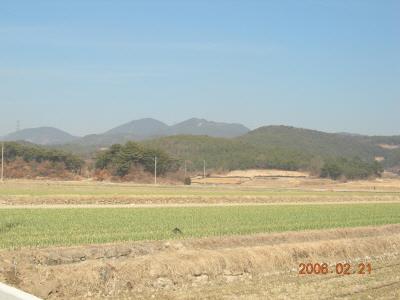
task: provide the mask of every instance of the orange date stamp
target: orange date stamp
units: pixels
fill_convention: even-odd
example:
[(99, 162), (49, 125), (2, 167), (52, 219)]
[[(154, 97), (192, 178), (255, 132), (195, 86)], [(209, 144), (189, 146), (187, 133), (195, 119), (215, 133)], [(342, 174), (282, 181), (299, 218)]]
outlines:
[(347, 275), (357, 274), (362, 275), (368, 275), (372, 273), (372, 267), (370, 263), (361, 263), (354, 265), (347, 263), (338, 263), (332, 267), (326, 263), (299, 263), (299, 275), (326, 275), (328, 274)]

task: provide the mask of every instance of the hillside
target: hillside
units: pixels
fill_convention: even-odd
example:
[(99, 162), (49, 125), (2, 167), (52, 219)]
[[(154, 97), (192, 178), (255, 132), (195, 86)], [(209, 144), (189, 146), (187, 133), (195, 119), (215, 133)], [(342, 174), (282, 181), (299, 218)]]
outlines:
[(247, 143), (238, 139), (232, 139), (218, 138), (206, 136), (199, 136), (181, 135), (175, 136), (165, 137), (144, 142), (148, 146), (162, 149), (172, 156), (182, 161), (187, 160), (189, 169), (196, 170), (202, 170), (203, 164), (203, 160), (206, 160), (207, 168), (231, 170), (238, 169), (261, 168), (274, 168), (291, 170), (295, 170), (307, 166), (312, 157), (308, 154), (272, 146), (269, 148)]
[(231, 170), (236, 169), (259, 168), (275, 168), (291, 170), (303, 169), (314, 170), (320, 169), (324, 161), (341, 157), (351, 159), (357, 157), (365, 161), (373, 161), (376, 156), (384, 157), (383, 165), (388, 168), (400, 165), (400, 149), (393, 150), (385, 149), (376, 144), (372, 138), (362, 136), (327, 133), (312, 130), (283, 126), (267, 126), (252, 131), (242, 136), (230, 139), (216, 138), (205, 136), (172, 136), (146, 141), (148, 145), (166, 150), (170, 154), (182, 160), (190, 160), (196, 170), (201, 170), (203, 159), (207, 160), (207, 166), (211, 168), (218, 168)]
[(377, 156), (385, 156), (385, 150), (380, 147), (371, 140), (366, 137), (359, 135), (347, 135), (332, 133), (327, 133), (314, 130), (305, 129), (286, 126), (268, 126), (261, 127), (237, 139), (246, 143), (260, 147), (270, 147), (272, 146), (304, 152), (312, 155), (327, 156), (339, 156), (350, 157), (357, 156), (370, 160)]
[(400, 148), (400, 136), (374, 136), (370, 137), (367, 137), (365, 138), (376, 144), (385, 145), (397, 146), (397, 148)]
[(249, 129), (244, 126), (240, 124), (231, 123), (227, 123), (208, 121), (204, 119), (193, 118), (177, 124), (170, 127), (169, 135), (205, 135), (213, 137), (218, 137), (231, 138), (235, 137), (240, 136), (249, 132)]
[(25, 141), (41, 145), (53, 145), (69, 143), (76, 141), (78, 138), (66, 132), (56, 128), (50, 127), (41, 127), (37, 128), (25, 129), (12, 133), (2, 138), (6, 141)]
[[(240, 129), (245, 131), (240, 125), (210, 122), (200, 119), (193, 119), (171, 126), (153, 119), (142, 119), (125, 124), (99, 135), (89, 135), (66, 144), (56, 146), (56, 148), (75, 152), (88, 158), (101, 148), (108, 147), (113, 144), (122, 144), (128, 141), (137, 140), (146, 145), (164, 150), (183, 163), (184, 160), (190, 161), (194, 169), (202, 169), (203, 160), (207, 160), (207, 166), (211, 168), (231, 170), (235, 169), (258, 168), (277, 168), (289, 170), (306, 169), (310, 170), (319, 169), (325, 160), (341, 157), (350, 158), (358, 157), (365, 161), (372, 161), (377, 157), (384, 158), (382, 163), (385, 168), (392, 170), (400, 170), (400, 159), (399, 136), (367, 136), (339, 133), (329, 133), (286, 126), (265, 126), (236, 137), (229, 138), (199, 135), (203, 132), (211, 131), (215, 128), (219, 128), (218, 135), (226, 135), (235, 131), (238, 135)], [(190, 134), (179, 134), (183, 132), (190, 132)], [(236, 130), (229, 131), (230, 127)], [(146, 135), (150, 138), (144, 139)]]

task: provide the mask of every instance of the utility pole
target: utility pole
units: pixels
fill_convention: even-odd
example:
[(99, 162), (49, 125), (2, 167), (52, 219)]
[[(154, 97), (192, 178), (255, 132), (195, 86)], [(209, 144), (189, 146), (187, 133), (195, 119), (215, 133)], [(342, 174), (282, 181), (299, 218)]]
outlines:
[(2, 142), (1, 155), (1, 181), (3, 184), (4, 178), (4, 142)]
[(206, 162), (207, 161), (203, 160), (203, 178), (207, 177), (206, 176)]
[(184, 164), (184, 169), (185, 179), (187, 176), (187, 162), (185, 159)]
[(157, 182), (157, 158), (155, 155), (154, 160), (154, 164), (155, 162), (154, 167), (154, 183), (156, 186)]

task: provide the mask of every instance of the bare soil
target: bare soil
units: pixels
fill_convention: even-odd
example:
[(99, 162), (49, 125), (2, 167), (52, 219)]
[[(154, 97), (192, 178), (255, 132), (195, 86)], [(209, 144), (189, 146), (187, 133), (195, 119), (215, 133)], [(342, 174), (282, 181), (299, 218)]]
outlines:
[(281, 176), (275, 176), (268, 177), (264, 176), (244, 177), (240, 176), (236, 177), (232, 177), (212, 176), (204, 178), (196, 178), (191, 182), (201, 185), (234, 185), (244, 187), (276, 188), (291, 189), (296, 189), (314, 191), (385, 191), (400, 192), (400, 177), (398, 176), (379, 178), (367, 180), (343, 181), (336, 181), (328, 179), (324, 179), (298, 175), (290, 176)]
[(0, 197), (0, 208), (15, 207), (25, 207), (23, 208), (35, 207), (66, 206), (71, 207), (75, 206), (88, 207), (92, 206), (99, 207), (115, 206), (138, 207), (165, 206), (191, 206), (214, 205), (237, 205), (288, 204), (315, 204), (338, 203), (342, 204), (365, 203), (400, 203), (400, 193), (387, 194), (355, 195), (350, 196), (343, 194), (319, 195), (297, 195), (289, 196), (284, 194), (282, 195), (260, 196), (185, 196), (181, 197), (173, 196), (122, 196), (117, 195), (111, 196), (22, 196), (16, 196)]

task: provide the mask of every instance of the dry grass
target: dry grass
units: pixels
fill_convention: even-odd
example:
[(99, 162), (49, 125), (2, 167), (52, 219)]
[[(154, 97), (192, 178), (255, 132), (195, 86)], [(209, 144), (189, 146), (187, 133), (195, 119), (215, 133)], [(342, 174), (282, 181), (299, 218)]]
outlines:
[(333, 180), (309, 177), (307, 173), (293, 172), (293, 173), (282, 171), (276, 172), (272, 170), (269, 176), (267, 170), (264, 175), (255, 171), (250, 170), (248, 171), (234, 171), (226, 175), (212, 175), (206, 178), (198, 177), (194, 178), (192, 182), (196, 184), (213, 185), (238, 185), (242, 187), (255, 187), (273, 189), (271, 188), (288, 189), (312, 190), (329, 191), (383, 191), (400, 192), (400, 176), (393, 174), (385, 173), (385, 177), (367, 180), (345, 181), (335, 181)]
[[(335, 298), (350, 299), (400, 299), (400, 224), (387, 226), (279, 233), (203, 239), (186, 239), (177, 241), (131, 242), (114, 244), (34, 249), (23, 249), (12, 251), (0, 250), (0, 280), (47, 299), (248, 299), (330, 299)], [(120, 204), (171, 205), (199, 205), (220, 204), (225, 205), (249, 203), (263, 204), (312, 203), (400, 202), (400, 181), (397, 177), (366, 181), (344, 182), (307, 178), (282, 178), (274, 179), (257, 178), (232, 186), (160, 186), (87, 182), (67, 182), (16, 180), (0, 186), (0, 205), (48, 205), (61, 204), (65, 206), (87, 204), (99, 206)], [(298, 262), (326, 262), (332, 264), (345, 261), (355, 263), (362, 260), (371, 262), (373, 266), (373, 275), (361, 277), (356, 275), (344, 276), (329, 275), (300, 277), (297, 273)]]
[(222, 174), (212, 174), (208, 177), (204, 178), (201, 176), (199, 176), (192, 178), (192, 183), (197, 184), (208, 184), (231, 185), (236, 185), (249, 184), (251, 185), (254, 180), (265, 179), (290, 178), (307, 178), (311, 176), (305, 172), (294, 171), (276, 170), (270, 169), (266, 170), (260, 169), (250, 169), (248, 170), (237, 170)]
[(278, 170), (270, 169), (251, 169), (249, 170), (238, 170), (232, 171), (224, 175), (224, 176), (229, 177), (247, 177), (251, 178), (260, 177), (309, 177), (309, 174), (305, 172), (293, 171)]
[[(222, 296), (221, 292), (232, 293), (236, 290), (233, 286), (242, 287), (242, 294), (247, 289), (241, 285), (253, 286), (267, 277), (271, 281), (279, 279), (281, 286), (293, 280), (300, 262), (325, 262), (332, 264), (345, 261), (354, 264), (361, 260), (372, 262), (374, 267), (384, 261), (394, 261), (399, 255), (400, 243), (399, 224), (374, 228), (343, 229), (335, 230), (236, 237), (235, 238), (190, 240), (181, 242), (146, 242), (93, 247), (51, 248), (36, 250), (4, 251), (0, 252), (0, 261), (4, 271), (0, 271), (0, 280), (11, 283), (45, 298), (54, 299), (83, 298), (87, 296), (101, 298), (107, 295), (117, 298), (146, 299), (152, 296), (161, 299), (185, 298), (191, 296), (191, 291), (200, 288), (215, 296)], [(294, 288), (284, 291), (269, 291), (261, 290), (259, 285), (252, 293), (269, 292), (266, 296), (277, 295), (290, 298), (290, 293), (297, 292)], [(314, 275), (303, 280), (331, 280), (332, 276), (323, 277)], [(335, 292), (346, 292), (347, 286), (339, 286)], [(366, 283), (372, 288), (376, 282), (371, 281)], [(368, 277), (358, 279), (369, 281)]]
[(0, 186), (0, 205), (71, 205), (90, 204), (94, 205), (131, 204), (178, 204), (185, 205), (189, 204), (256, 203), (292, 203), (359, 202), (395, 202), (400, 201), (400, 181), (396, 179), (385, 179), (379, 180), (341, 183), (328, 180), (293, 178), (280, 178), (275, 180), (257, 179), (252, 181), (253, 186), (247, 186), (243, 184), (238, 186), (226, 185), (218, 186), (200, 185), (196, 186), (144, 185), (138, 185), (123, 183), (103, 183), (87, 181), (80, 181), (74, 182), (17, 180), (7, 181)]
[(380, 147), (384, 149), (394, 150), (395, 149), (399, 149), (400, 147), (400, 145), (383, 144), (382, 144), (379, 144)]

